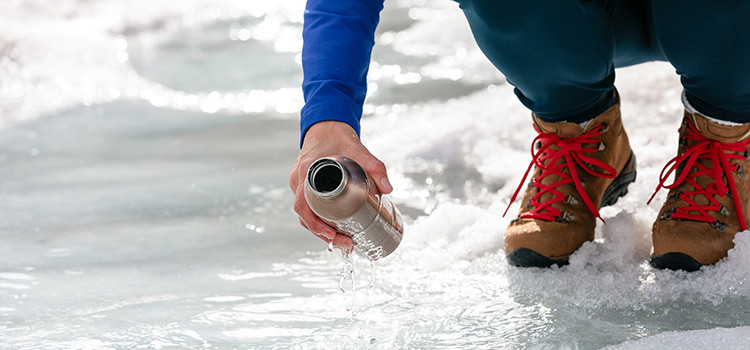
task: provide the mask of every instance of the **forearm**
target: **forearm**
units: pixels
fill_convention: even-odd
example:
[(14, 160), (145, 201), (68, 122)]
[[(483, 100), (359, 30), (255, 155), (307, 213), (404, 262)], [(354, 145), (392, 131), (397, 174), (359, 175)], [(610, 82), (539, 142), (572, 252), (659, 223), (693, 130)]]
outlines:
[(379, 13), (383, 7), (383, 0), (308, 0), (304, 19), (302, 61), (304, 80), (302, 85), (305, 101), (305, 105), (301, 112), (301, 143), (309, 127), (318, 122), (329, 120), (346, 122), (359, 134), (360, 129), (359, 122), (366, 93), (366, 77), (369, 66), (371, 52), (374, 44), (374, 33), (379, 20)]

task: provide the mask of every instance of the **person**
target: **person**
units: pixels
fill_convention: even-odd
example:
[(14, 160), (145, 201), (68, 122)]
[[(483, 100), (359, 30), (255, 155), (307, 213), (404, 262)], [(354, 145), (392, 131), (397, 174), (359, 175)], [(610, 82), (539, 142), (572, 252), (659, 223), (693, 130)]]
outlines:
[[(568, 257), (584, 243), (593, 239), (600, 208), (617, 202), (636, 178), (636, 157), (632, 152), (620, 114), (620, 100), (614, 85), (615, 68), (656, 60), (670, 62), (681, 77), (685, 110), (678, 135), (680, 141), (677, 155), (667, 163), (659, 178), (659, 186), (670, 190), (653, 226), (651, 264), (657, 268), (696, 270), (726, 257), (736, 233), (749, 227), (750, 179), (744, 172), (750, 165), (750, 2), (737, 0), (457, 0), (481, 50), (513, 87), (519, 101), (531, 110), (536, 135), (532, 161), (522, 181), (529, 177), (517, 217), (510, 222), (504, 237), (508, 261), (515, 266), (544, 267), (567, 264)], [(349, 249), (352, 241), (317, 219), (305, 202), (301, 189), (309, 163), (322, 156), (342, 155), (359, 162), (375, 182), (380, 193), (392, 192), (384, 164), (371, 154), (359, 139), (359, 125), (366, 88), (366, 75), (383, 0), (308, 0), (304, 17), (302, 62), (304, 73), (303, 90), (306, 103), (301, 112), (301, 151), (290, 176), (290, 186), (296, 196), (294, 207), (302, 226), (329, 243)], [(520, 196), (521, 184), (510, 201)]]

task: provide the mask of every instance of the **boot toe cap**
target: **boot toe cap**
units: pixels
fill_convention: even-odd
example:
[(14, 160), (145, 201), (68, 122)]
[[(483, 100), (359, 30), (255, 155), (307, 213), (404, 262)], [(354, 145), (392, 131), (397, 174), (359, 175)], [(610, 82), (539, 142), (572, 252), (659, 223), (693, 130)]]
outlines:
[(593, 228), (585, 228), (580, 225), (555, 223), (530, 219), (522, 219), (521, 221), (508, 227), (505, 236), (505, 250), (506, 254), (510, 254), (520, 249), (525, 249), (530, 250), (548, 258), (560, 261), (567, 261), (567, 257), (580, 247), (585, 242), (593, 239)]
[[(720, 232), (705, 222), (685, 221), (658, 221), (654, 224), (653, 235), (653, 248), (652, 259), (663, 259), (674, 260), (675, 256), (670, 254), (682, 254), (702, 265), (711, 265), (726, 257), (728, 251), (734, 247), (733, 240), (736, 233)], [(680, 261), (685, 260), (680, 257)]]

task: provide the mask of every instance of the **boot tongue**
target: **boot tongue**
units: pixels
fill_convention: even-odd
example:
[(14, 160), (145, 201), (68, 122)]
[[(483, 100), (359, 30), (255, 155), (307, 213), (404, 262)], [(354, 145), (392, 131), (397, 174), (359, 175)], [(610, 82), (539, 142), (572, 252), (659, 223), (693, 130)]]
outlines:
[(557, 123), (551, 122), (544, 122), (534, 115), (534, 122), (541, 132), (546, 133), (550, 133), (564, 139), (573, 138), (579, 136), (583, 133), (583, 129), (578, 123), (570, 122), (561, 122)]
[(686, 117), (691, 118), (696, 126), (703, 136), (724, 143), (733, 143), (747, 139), (750, 134), (750, 123), (735, 126), (723, 125), (709, 120), (702, 115), (686, 112)]

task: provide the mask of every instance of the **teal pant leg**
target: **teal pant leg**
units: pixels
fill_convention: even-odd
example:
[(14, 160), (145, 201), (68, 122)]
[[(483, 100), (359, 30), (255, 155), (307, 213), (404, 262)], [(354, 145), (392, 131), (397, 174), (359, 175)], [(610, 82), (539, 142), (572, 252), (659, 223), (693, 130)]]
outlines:
[(687, 0), (654, 0), (652, 4), (655, 36), (664, 54), (680, 74), (687, 98), (691, 105), (704, 114), (715, 118), (742, 123), (750, 123), (750, 0), (721, 0), (709, 1)]
[(569, 121), (580, 122), (593, 118), (607, 109), (615, 102), (614, 83), (615, 73), (614, 68), (664, 58), (654, 42), (649, 3), (645, 0), (605, 1), (561, 0), (457, 0), (463, 10), (478, 44), (490, 61), (504, 74), (522, 103), (546, 122)]

